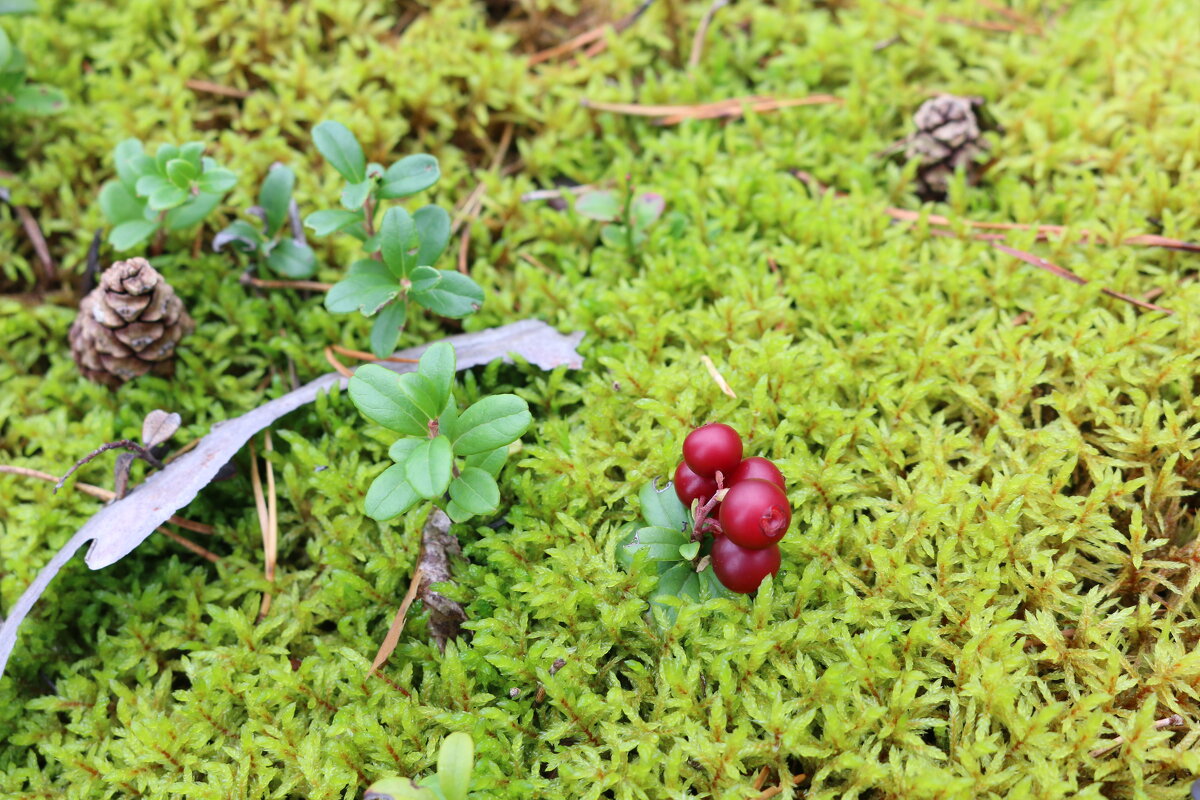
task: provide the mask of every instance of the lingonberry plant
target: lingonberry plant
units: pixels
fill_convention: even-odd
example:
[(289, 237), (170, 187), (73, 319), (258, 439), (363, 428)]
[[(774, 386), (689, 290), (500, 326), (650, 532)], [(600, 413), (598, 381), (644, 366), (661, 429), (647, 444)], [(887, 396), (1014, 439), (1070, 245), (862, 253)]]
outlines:
[(636, 249), (647, 240), (649, 230), (661, 217), (665, 208), (665, 199), (661, 194), (649, 193), (636, 194), (630, 184), (622, 197), (610, 190), (589, 191), (579, 196), (575, 205), (575, 211), (584, 217), (606, 223), (601, 230), (601, 239), (607, 246), (628, 251), (631, 256), (636, 255)]
[(456, 359), (452, 345), (442, 342), (430, 346), (421, 357), (417, 371), (400, 375), (372, 363), (359, 368), (349, 382), (350, 399), (366, 418), (401, 435), (389, 448), (389, 457), (396, 463), (381, 474), (368, 489), (365, 502), (365, 514), (380, 521), (397, 517), (424, 500), (433, 501), (456, 523), (497, 510), (500, 500), (497, 478), (508, 456), (508, 447), (526, 432), (532, 420), (526, 401), (510, 393), (484, 397), (460, 413), (453, 389)]
[(384, 200), (403, 200), (434, 185), (440, 177), (440, 168), (435, 157), (424, 154), (406, 156), (388, 167), (366, 162), (362, 147), (348, 128), (335, 121), (324, 121), (313, 129), (314, 145), (347, 182), (341, 194), (341, 208), (318, 211), (305, 218), (305, 223), (319, 238), (341, 231), (359, 240), (367, 257), (352, 263), (344, 279), (333, 286), (324, 299), (327, 310), (337, 313), (360, 312), (367, 317), (376, 316), (370, 337), (371, 351), (381, 358), (391, 353), (406, 322), (410, 300), (440, 316), (458, 318), (474, 313), (483, 303), (483, 290), (468, 276), (453, 270), (438, 270), (432, 266), (445, 249), (450, 237), (451, 221), (448, 212), (436, 205), (425, 205), (411, 213), (399, 204), (387, 209), (376, 227)]
[(375, 782), (365, 792), (362, 800), (468, 800), (474, 761), (474, 744), (471, 736), (463, 731), (450, 734), (442, 741), (436, 774), (427, 776), (419, 781), (403, 777), (391, 777)]
[(697, 600), (720, 595), (725, 591), (747, 594), (755, 591), (768, 575), (777, 573), (782, 562), (778, 542), (790, 527), (791, 515), (782, 474), (770, 460), (755, 456), (743, 459), (743, 443), (734, 428), (717, 422), (695, 429), (684, 439), (682, 460), (675, 470), (674, 483), (659, 491), (655, 485), (646, 486), (639, 495), (645, 524), (636, 524), (617, 549), (618, 561), (629, 567), (640, 557), (657, 563), (659, 581), (652, 600), (664, 610), (670, 622), (676, 615), (675, 601), (662, 602), (668, 596)]
[(218, 252), (227, 245), (241, 252), (255, 256), (259, 262), (275, 272), (295, 279), (308, 278), (314, 273), (316, 264), (314, 253), (307, 243), (300, 220), (296, 203), (292, 196), (295, 180), (295, 173), (285, 165), (276, 162), (270, 169), (259, 190), (258, 204), (248, 209), (248, 214), (257, 218), (259, 226), (238, 219), (214, 237), (213, 250)]
[(219, 166), (212, 158), (203, 156), (204, 142), (190, 142), (183, 145), (165, 144), (159, 146), (154, 157), (146, 155), (141, 140), (133, 138), (122, 141), (115, 149), (114, 158), (118, 179), (104, 184), (99, 195), (101, 208), (113, 227), (107, 240), (116, 250), (127, 250), (144, 242), (161, 230), (181, 230), (195, 226), (216, 208), (223, 195), (237, 183), (236, 174)]

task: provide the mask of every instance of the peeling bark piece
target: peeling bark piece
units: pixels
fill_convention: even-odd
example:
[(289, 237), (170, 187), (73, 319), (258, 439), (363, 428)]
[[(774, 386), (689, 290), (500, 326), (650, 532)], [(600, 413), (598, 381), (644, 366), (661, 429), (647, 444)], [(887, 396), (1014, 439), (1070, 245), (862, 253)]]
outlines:
[(418, 565), (422, 576), (418, 595), (429, 612), (429, 631), (440, 651), (444, 651), (446, 642), (457, 637), (467, 616), (460, 604), (431, 589), (432, 584), (452, 582), (451, 558), (462, 554), (458, 539), (450, 533), (451, 521), (441, 509), (434, 508), (422, 529), (422, 542)]
[[(92, 570), (109, 566), (132, 551), (177, 510), (189, 504), (255, 433), (292, 411), (314, 401), (320, 392), (330, 389), (335, 383), (345, 390), (349, 379), (332, 372), (243, 415), (214, 425), (196, 447), (157, 472), (122, 499), (100, 509), (47, 564), (21, 596), (0, 628), (0, 678), (15, 643), (18, 627), (57, 572), (86, 542), (92, 542), (85, 561)], [(459, 371), (515, 355), (546, 371), (563, 366), (577, 369), (583, 365), (576, 348), (584, 333), (561, 334), (541, 320), (523, 320), (509, 325), (446, 338), (455, 348)], [(399, 373), (414, 371), (415, 364), (384, 361), (378, 364)], [(429, 344), (395, 353), (399, 356), (416, 360)], [(428, 607), (447, 600), (431, 592), (438, 597)]]

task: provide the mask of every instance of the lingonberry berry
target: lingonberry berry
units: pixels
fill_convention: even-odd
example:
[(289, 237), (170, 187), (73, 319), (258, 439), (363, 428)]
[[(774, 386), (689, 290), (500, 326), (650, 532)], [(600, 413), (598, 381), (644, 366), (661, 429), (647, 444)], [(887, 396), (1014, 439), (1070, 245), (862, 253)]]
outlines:
[(744, 548), (759, 549), (769, 547), (783, 537), (791, 523), (791, 511), (786, 496), (780, 488), (769, 481), (748, 477), (730, 488), (721, 505), (719, 518), (727, 538)]
[(727, 536), (719, 536), (714, 539), (711, 555), (711, 563), (718, 580), (729, 590), (737, 593), (748, 594), (756, 590), (764, 578), (769, 574), (777, 573), (781, 564), (781, 555), (778, 545), (773, 544), (763, 549), (748, 549), (737, 544)]
[(713, 478), (718, 471), (729, 476), (742, 459), (743, 447), (741, 439), (735, 430), (729, 426), (721, 423), (711, 423), (693, 430), (685, 439), (683, 445), (683, 456), (687, 466), (700, 477)]
[(680, 462), (674, 474), (674, 486), (676, 494), (685, 507), (691, 509), (694, 500), (699, 500), (701, 505), (705, 504), (718, 490), (716, 482), (713, 478), (699, 476), (689, 468), (685, 462)]
[(769, 459), (753, 456), (744, 459), (727, 479), (726, 484), (731, 486), (747, 479), (759, 479), (768, 481), (775, 484), (782, 490), (786, 490), (785, 481), (780, 471)]

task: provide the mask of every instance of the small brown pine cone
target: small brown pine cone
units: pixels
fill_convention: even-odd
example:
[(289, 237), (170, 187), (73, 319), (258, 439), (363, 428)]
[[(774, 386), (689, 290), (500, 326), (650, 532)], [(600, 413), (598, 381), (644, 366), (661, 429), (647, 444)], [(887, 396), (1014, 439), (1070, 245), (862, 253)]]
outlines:
[(69, 332), (72, 355), (86, 378), (115, 388), (131, 379), (147, 373), (168, 377), (173, 375), (175, 348), (180, 339), (194, 330), (194, 323), (184, 309), (182, 303), (165, 279), (144, 258), (133, 258), (115, 263), (102, 274), (98, 286), (80, 302), (80, 311)]
[(982, 98), (942, 94), (925, 101), (918, 109), (913, 118), (917, 131), (905, 140), (905, 155), (908, 160), (918, 160), (920, 164), (917, 171), (920, 193), (924, 199), (945, 199), (951, 177), (957, 169), (966, 169), (968, 183), (974, 184), (978, 181), (981, 170), (977, 157), (988, 149), (988, 143), (981, 137), (987, 127), (981, 119)]

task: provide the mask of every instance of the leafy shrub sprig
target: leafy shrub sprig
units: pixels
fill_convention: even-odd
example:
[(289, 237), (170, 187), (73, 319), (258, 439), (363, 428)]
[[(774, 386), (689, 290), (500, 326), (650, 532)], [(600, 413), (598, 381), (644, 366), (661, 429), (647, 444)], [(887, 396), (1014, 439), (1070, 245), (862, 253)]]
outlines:
[(421, 357), (417, 371), (400, 375), (381, 366), (369, 364), (359, 368), (349, 382), (349, 394), (356, 407), (368, 419), (401, 435), (390, 447), (389, 456), (395, 463), (376, 478), (366, 494), (365, 514), (380, 521), (401, 515), (423, 500), (433, 500), (456, 523), (497, 510), (500, 500), (497, 478), (508, 457), (508, 447), (525, 433), (532, 421), (526, 401), (511, 393), (484, 397), (460, 413), (454, 393), (456, 358), (452, 345), (442, 342), (430, 346)]
[(99, 195), (101, 208), (113, 226), (108, 241), (116, 250), (127, 250), (140, 244), (162, 229), (175, 231), (194, 227), (216, 208), (222, 198), (237, 182), (236, 174), (218, 165), (213, 158), (203, 156), (204, 142), (190, 142), (183, 145), (166, 144), (160, 145), (153, 158), (145, 154), (142, 142), (134, 137), (120, 142), (113, 152), (118, 179), (105, 183)]
[(360, 312), (367, 317), (376, 316), (370, 337), (371, 351), (381, 358), (391, 353), (406, 322), (409, 300), (443, 317), (463, 318), (477, 310), (483, 302), (483, 290), (468, 276), (452, 270), (438, 270), (432, 266), (445, 250), (450, 238), (451, 220), (448, 211), (435, 205), (425, 205), (411, 213), (399, 204), (387, 209), (378, 228), (375, 223), (384, 200), (403, 200), (436, 184), (441, 170), (435, 157), (424, 154), (406, 156), (388, 167), (366, 162), (362, 147), (347, 127), (335, 121), (325, 121), (313, 129), (314, 145), (347, 182), (341, 194), (341, 208), (318, 211), (305, 218), (305, 224), (319, 237), (341, 232), (360, 240), (367, 257), (352, 263), (345, 277), (326, 294), (325, 305), (330, 312), (341, 313)]
[(257, 256), (260, 262), (277, 273), (296, 279), (311, 277), (316, 268), (315, 254), (306, 241), (299, 219), (297, 205), (292, 195), (295, 183), (295, 173), (284, 164), (275, 163), (270, 169), (260, 188), (257, 205), (247, 211), (261, 221), (261, 229), (243, 220), (236, 220), (213, 238), (213, 250), (219, 252), (226, 244), (242, 252)]

